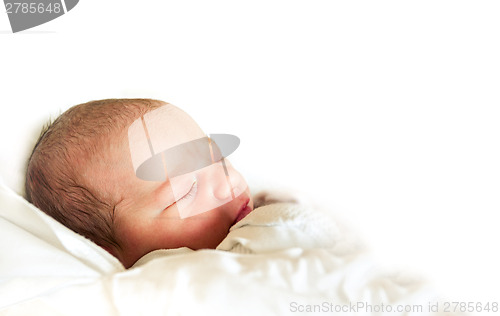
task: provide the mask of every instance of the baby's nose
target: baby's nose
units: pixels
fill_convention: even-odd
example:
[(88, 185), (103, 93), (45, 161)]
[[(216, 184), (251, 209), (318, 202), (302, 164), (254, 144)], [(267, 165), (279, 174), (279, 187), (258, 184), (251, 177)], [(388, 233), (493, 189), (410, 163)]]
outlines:
[(227, 159), (224, 159), (217, 163), (216, 164), (218, 165), (213, 175), (213, 193), (215, 198), (221, 201), (226, 201), (228, 202), (238, 196), (245, 188), (240, 188), (243, 184), (241, 175), (229, 164)]

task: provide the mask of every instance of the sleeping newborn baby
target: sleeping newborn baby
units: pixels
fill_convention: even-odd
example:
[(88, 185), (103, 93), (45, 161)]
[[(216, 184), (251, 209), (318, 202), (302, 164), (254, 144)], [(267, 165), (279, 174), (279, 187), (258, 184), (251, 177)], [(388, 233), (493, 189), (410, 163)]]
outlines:
[(28, 163), (26, 179), (26, 195), (30, 202), (69, 228), (92, 240), (116, 257), (128, 268), (144, 255), (155, 250), (185, 247), (193, 249), (216, 248), (228, 234), (231, 227), (253, 210), (253, 202), (245, 179), (238, 173), (221, 153), (222, 149), (206, 135), (191, 117), (175, 106), (160, 101), (144, 99), (114, 99), (90, 102), (72, 107), (55, 120), (42, 134), (36, 144)]
[[(190, 284), (200, 288), (207, 302), (221, 302), (214, 305), (226, 307), (227, 294), (248, 303), (248, 296), (261, 290), (255, 284), (264, 284), (262, 293), (273, 293), (273, 312), (279, 304), (280, 314), (291, 312), (295, 302), (300, 305), (333, 302), (347, 306), (354, 302), (397, 304), (419, 303), (427, 305), (432, 295), (423, 284), (398, 273), (386, 273), (365, 253), (363, 244), (328, 212), (304, 203), (275, 203), (280, 202), (299, 202), (300, 197), (264, 191), (252, 198), (246, 182), (227, 160), (227, 147), (214, 135), (207, 136), (190, 116), (175, 106), (159, 101), (143, 99), (93, 101), (73, 107), (56, 119), (41, 135), (28, 162), (26, 181), (26, 194), (30, 202), (72, 230), (90, 239), (116, 257), (126, 268), (137, 267), (137, 274), (152, 284), (154, 291), (144, 292), (150, 302), (165, 304), (164, 300), (149, 297), (168, 297), (157, 284), (170, 284), (178, 294), (176, 283), (171, 282), (177, 273), (193, 273), (190, 277), (182, 278), (181, 288), (191, 289)], [(219, 279), (222, 274), (233, 284), (245, 284), (242, 289), (220, 294), (220, 283), (207, 281)], [(170, 272), (151, 274), (155, 267)], [(205, 264), (212, 267), (208, 276)], [(200, 249), (216, 249), (212, 251), (192, 251)], [(177, 260), (169, 260), (173, 251)], [(226, 256), (227, 251), (239, 256)]]

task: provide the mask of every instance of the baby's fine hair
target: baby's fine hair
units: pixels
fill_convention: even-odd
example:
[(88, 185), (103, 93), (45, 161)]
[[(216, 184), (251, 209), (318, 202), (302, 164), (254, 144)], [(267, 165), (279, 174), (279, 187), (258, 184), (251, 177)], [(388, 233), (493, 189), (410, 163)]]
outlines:
[(111, 196), (92, 187), (90, 181), (82, 171), (80, 167), (82, 162), (88, 161), (104, 154), (110, 143), (112, 136), (126, 128), (136, 119), (145, 113), (162, 105), (161, 101), (146, 99), (107, 99), (76, 105), (69, 109), (52, 122), (47, 124), (43, 129), (28, 160), (25, 187), (27, 200), (47, 214), (74, 231), (90, 239), (104, 248), (120, 248), (120, 243), (115, 234), (114, 225), (114, 208), (117, 202), (112, 200)]

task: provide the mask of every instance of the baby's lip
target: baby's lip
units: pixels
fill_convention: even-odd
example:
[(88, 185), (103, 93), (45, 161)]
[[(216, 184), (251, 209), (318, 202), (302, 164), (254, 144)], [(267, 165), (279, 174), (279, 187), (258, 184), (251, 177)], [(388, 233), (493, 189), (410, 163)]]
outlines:
[(248, 205), (250, 201), (250, 200), (248, 197), (241, 206), (233, 223), (232, 226), (234, 225), (249, 214), (251, 211), (252, 213), (252, 208)]

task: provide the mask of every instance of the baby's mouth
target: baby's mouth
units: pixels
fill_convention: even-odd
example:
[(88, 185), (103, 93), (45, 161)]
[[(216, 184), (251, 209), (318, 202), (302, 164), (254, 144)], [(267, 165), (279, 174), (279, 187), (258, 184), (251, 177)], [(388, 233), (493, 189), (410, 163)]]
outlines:
[(234, 225), (245, 217), (251, 212), (252, 212), (252, 208), (248, 205), (250, 201), (251, 200), (247, 198), (243, 204), (242, 204), (235, 220), (231, 226), (233, 226)]

